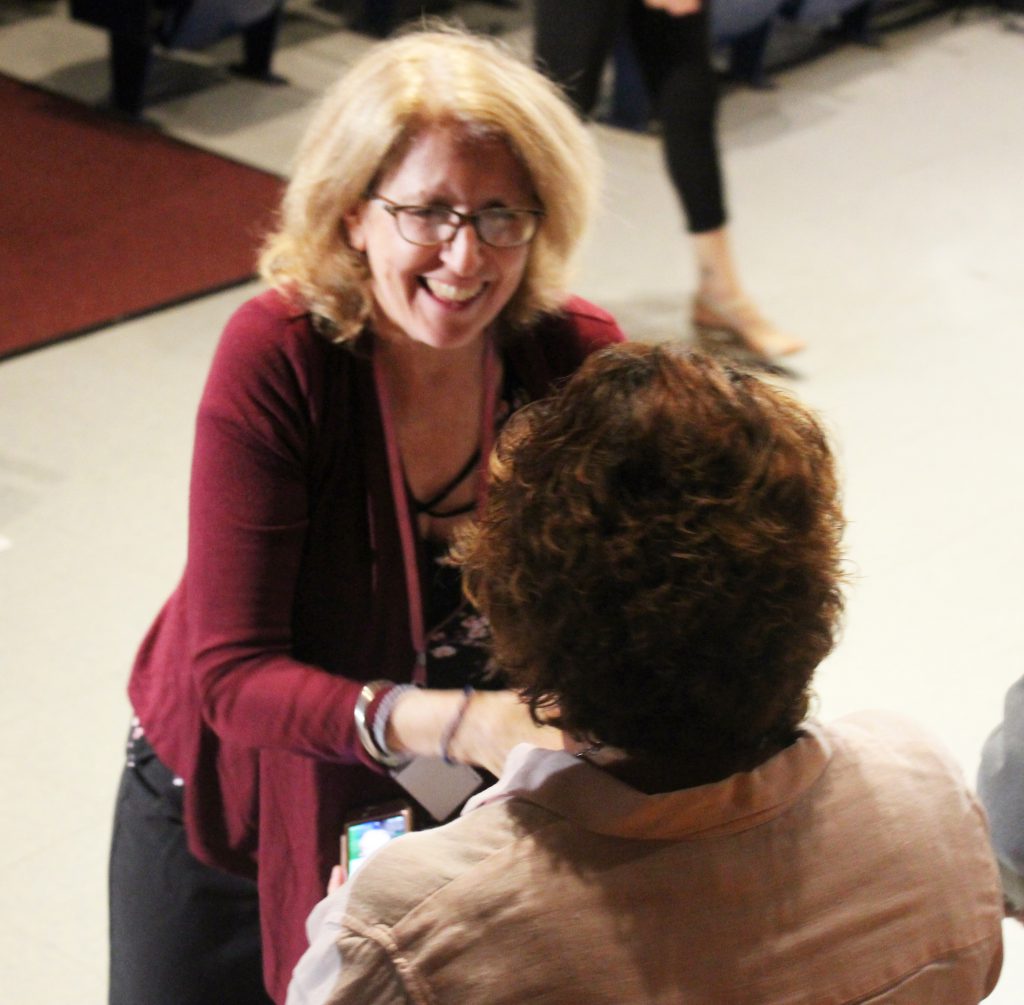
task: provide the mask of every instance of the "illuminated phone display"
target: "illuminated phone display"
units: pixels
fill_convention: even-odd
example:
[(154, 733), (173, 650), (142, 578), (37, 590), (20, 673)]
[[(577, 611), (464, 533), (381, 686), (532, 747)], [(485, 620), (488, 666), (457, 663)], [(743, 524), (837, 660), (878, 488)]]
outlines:
[(352, 876), (372, 852), (397, 837), (407, 833), (411, 829), (409, 811), (400, 810), (383, 816), (370, 817), (348, 823), (345, 828), (343, 847), (344, 862), (348, 877)]

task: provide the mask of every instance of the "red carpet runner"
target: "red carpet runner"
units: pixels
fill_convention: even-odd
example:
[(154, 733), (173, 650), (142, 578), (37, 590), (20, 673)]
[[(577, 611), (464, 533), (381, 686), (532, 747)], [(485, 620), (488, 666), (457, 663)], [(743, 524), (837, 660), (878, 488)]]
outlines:
[(117, 120), (89, 108), (0, 76), (0, 359), (251, 278), (260, 237), (271, 218), (283, 184), (279, 178), (170, 139), (151, 128)]

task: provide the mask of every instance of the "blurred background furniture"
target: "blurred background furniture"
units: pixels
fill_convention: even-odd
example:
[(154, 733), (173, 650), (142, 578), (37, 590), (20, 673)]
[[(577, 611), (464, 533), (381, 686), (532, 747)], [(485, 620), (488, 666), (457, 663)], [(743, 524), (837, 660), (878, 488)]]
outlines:
[(839, 38), (866, 43), (872, 40), (869, 24), (871, 15), (875, 6), (875, 0), (785, 0), (780, 11), (783, 16), (794, 22), (832, 30)]
[(765, 52), (774, 22), (784, 0), (707, 0), (710, 5), (710, 27), (713, 47), (728, 52), (729, 75), (754, 87), (762, 88), (769, 86), (764, 67)]
[(111, 104), (125, 114), (138, 117), (144, 104), (146, 83), (154, 46), (170, 49), (203, 49), (233, 34), (242, 34), (243, 60), (232, 68), (237, 72), (261, 80), (274, 81), (270, 66), (285, 0), (70, 0), (71, 18), (105, 29), (110, 37)]

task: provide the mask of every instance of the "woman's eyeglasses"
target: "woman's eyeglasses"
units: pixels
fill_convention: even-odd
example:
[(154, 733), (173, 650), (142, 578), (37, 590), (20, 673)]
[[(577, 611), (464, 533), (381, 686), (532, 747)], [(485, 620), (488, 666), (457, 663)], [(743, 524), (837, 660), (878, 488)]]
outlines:
[(446, 206), (400, 205), (378, 194), (373, 194), (371, 198), (382, 203), (383, 207), (394, 219), (401, 237), (412, 244), (425, 247), (434, 246), (452, 241), (463, 226), (470, 224), (481, 242), (493, 248), (505, 249), (519, 247), (529, 243), (536, 234), (544, 214), (542, 210), (490, 207), (471, 213), (462, 213)]

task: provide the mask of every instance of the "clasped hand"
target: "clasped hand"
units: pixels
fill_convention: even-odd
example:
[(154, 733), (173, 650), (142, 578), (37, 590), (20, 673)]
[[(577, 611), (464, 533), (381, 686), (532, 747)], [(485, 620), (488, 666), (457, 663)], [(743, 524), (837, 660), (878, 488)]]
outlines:
[(457, 717), (464, 698), (461, 691), (451, 690), (411, 689), (398, 700), (388, 722), (387, 743), (391, 750), (418, 756), (440, 756), (442, 738), (448, 737), (447, 754), (455, 761), (483, 768), (497, 776), (501, 774), (506, 757), (515, 746), (523, 742), (552, 749), (563, 749), (563, 734), (559, 729), (534, 724), (527, 706), (515, 691), (478, 691), (473, 693), (453, 733), (448, 738), (450, 724)]
[(521, 742), (557, 750), (564, 749), (563, 733), (554, 727), (537, 725), (530, 716), (529, 708), (514, 691), (476, 691), (467, 709), (465, 716), (451, 743), (450, 753), (454, 760), (484, 768), (496, 776), (500, 775), (509, 752)]

